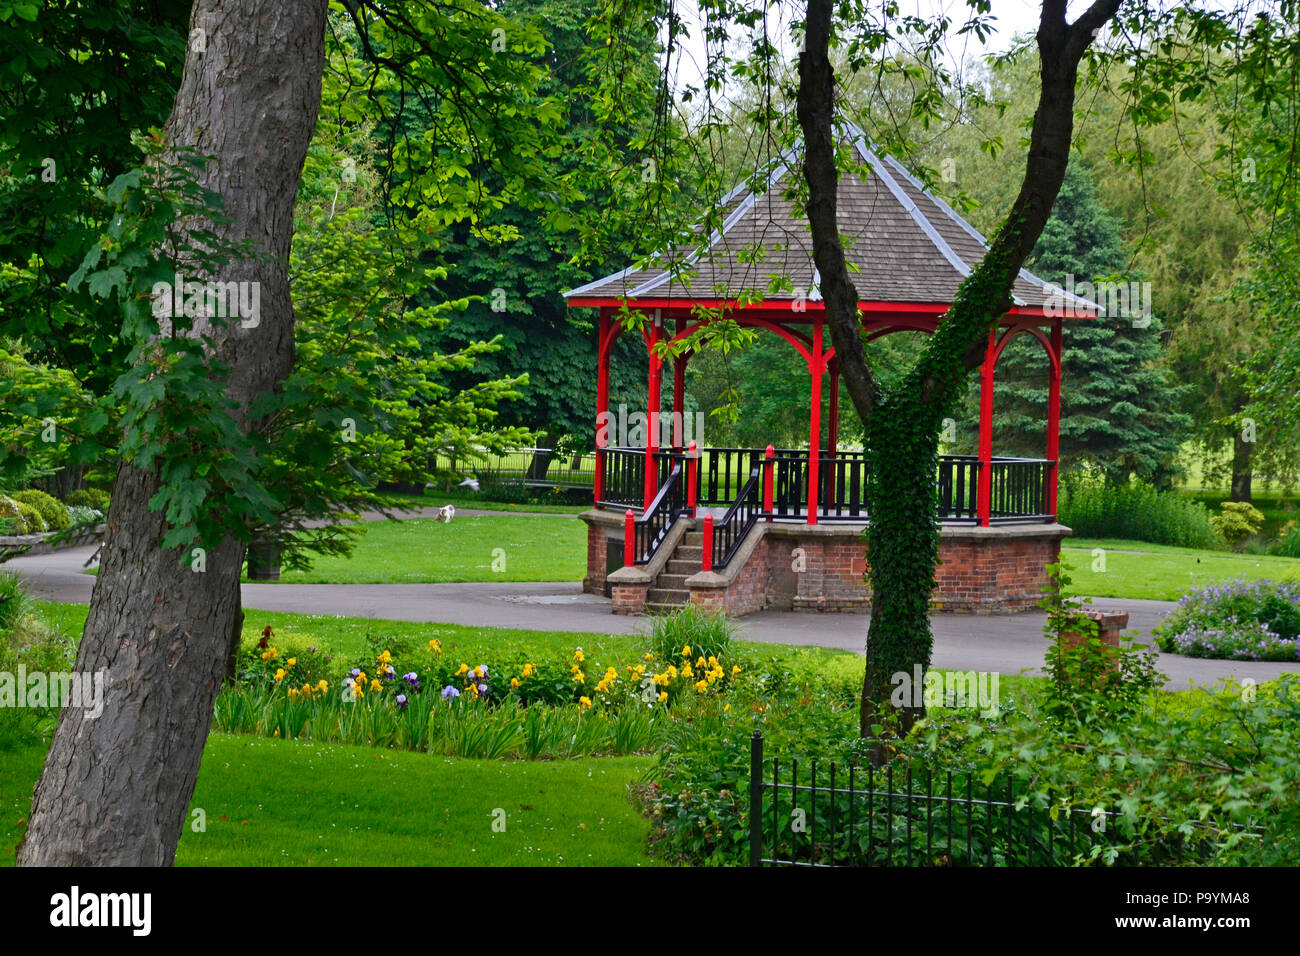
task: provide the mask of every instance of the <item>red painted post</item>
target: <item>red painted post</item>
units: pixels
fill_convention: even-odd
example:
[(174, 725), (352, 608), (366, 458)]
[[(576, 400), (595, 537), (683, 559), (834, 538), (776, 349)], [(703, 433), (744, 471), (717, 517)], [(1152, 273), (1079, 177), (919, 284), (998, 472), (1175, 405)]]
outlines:
[(829, 365), (830, 379), (830, 386), (828, 436), (828, 446), (831, 460), (836, 459), (838, 448), (838, 425), (839, 411), (840, 369), (838, 359), (832, 359)]
[(696, 441), (692, 441), (688, 448), (687, 471), (687, 505), (690, 517), (696, 517), (698, 486), (698, 471), (699, 455)]
[(687, 358), (684, 354), (674, 359), (673, 405), (672, 424), (672, 446), (674, 451), (679, 451), (682, 447), (684, 436), (684, 376)]
[(658, 480), (656, 454), (658, 449), (660, 418), (662, 359), (654, 351), (660, 340), (662, 318), (659, 310), (655, 310), (648, 338), (649, 362), (645, 465), (644, 509), (648, 510), (658, 491)]
[(635, 514), (630, 508), (625, 511), (624, 522), (624, 565), (630, 567), (635, 566)]
[(774, 509), (774, 460), (775, 452), (773, 444), (769, 444), (766, 449), (765, 454), (763, 488), (763, 509), (767, 517), (767, 521), (771, 522)]
[(603, 450), (608, 444), (609, 356), (608, 352), (610, 324), (610, 316), (608, 310), (602, 310), (599, 323), (596, 437), (596, 447), (593, 482), (593, 505), (603, 499), (604, 456)]
[(980, 465), (977, 493), (977, 516), (980, 526), (989, 526), (991, 513), (991, 467), (994, 376), (996, 333), (990, 330), (984, 361), (981, 368), (979, 455)]
[(702, 571), (711, 572), (713, 568), (713, 518), (712, 514), (707, 514), (704, 519), (702, 550)]
[(812, 352), (809, 362), (809, 368), (811, 379), (810, 426), (807, 491), (807, 525), (817, 525), (820, 453), (821, 399), (821, 380), (825, 362), (823, 354), (823, 327), (822, 320), (819, 316), (813, 323), (813, 333)]
[(1062, 336), (1062, 321), (1058, 318), (1052, 330), (1051, 341), (1048, 418), (1046, 456), (1052, 462), (1048, 467), (1046, 491), (1046, 513), (1054, 517), (1057, 513), (1057, 490), (1059, 470), (1059, 431), (1061, 388)]

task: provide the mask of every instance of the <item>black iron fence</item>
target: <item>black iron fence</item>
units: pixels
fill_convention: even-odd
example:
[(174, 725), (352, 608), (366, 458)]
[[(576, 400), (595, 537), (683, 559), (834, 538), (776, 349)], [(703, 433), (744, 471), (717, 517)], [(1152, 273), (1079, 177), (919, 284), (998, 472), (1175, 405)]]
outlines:
[(634, 564), (644, 564), (650, 561), (678, 518), (688, 513), (686, 502), (687, 493), (685, 468), (682, 461), (670, 462), (669, 471), (651, 504), (640, 517), (632, 521), (634, 546)]
[(1122, 865), (1204, 861), (1214, 846), (1205, 831), (1145, 836), (1140, 824), (1116, 812), (1077, 803), (1074, 793), (1038, 792), (1009, 777), (987, 780), (973, 773), (886, 767), (771, 759), (765, 765), (762, 734), (756, 731), (751, 741), (749, 851), (750, 866), (1066, 866), (1083, 864)]
[(713, 525), (712, 564), (714, 569), (726, 567), (739, 549), (745, 538), (763, 513), (761, 491), (761, 468), (756, 466), (752, 469), (749, 477), (722, 518)]

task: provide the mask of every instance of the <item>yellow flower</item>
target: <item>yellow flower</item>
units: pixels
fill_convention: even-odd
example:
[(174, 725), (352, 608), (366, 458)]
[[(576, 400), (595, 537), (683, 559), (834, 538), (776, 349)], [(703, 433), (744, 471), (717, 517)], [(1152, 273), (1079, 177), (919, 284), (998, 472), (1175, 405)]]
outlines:
[(296, 658), (290, 657), (286, 663), (286, 667), (291, 668), (296, 664)]
[(469, 669), (467, 664), (462, 663), (459, 669), (455, 672), (455, 676), (460, 676), (468, 673)]
[(682, 651), (682, 656), (688, 658), (691, 656), (691, 648), (689, 645), (685, 645)]
[(520, 682), (518, 678), (512, 678), (510, 683), (511, 689), (516, 689), (520, 686)]
[(702, 656), (697, 659), (695, 666), (698, 668), (702, 669), (706, 667), (707, 663)]
[(367, 675), (365, 671), (360, 671), (358, 678), (357, 677), (358, 682), (364, 683), (367, 679)]
[(278, 682), (282, 680), (285, 676), (286, 672), (282, 667), (276, 670), (274, 676), (274, 680)]
[(294, 688), (289, 688), (287, 692), (287, 696), (291, 699), (296, 699), (299, 695), (299, 691)]
[(592, 701), (586, 696), (582, 696), (579, 700), (579, 703), (582, 709), (584, 710), (588, 708), (592, 705)]
[(579, 669), (574, 667), (572, 679), (576, 682), (581, 683), (585, 683), (585, 674)]
[(316, 688), (320, 693), (324, 693), (328, 691), (329, 686), (326, 680), (321, 679), (318, 683)]
[(436, 639), (431, 639), (428, 644), (428, 650), (441, 654), (442, 650), (440, 640)]
[(536, 669), (532, 663), (526, 663), (523, 668), (522, 673), (522, 677), (526, 679), (532, 676), (536, 671)]
[(740, 674), (741, 670), (738, 666), (733, 666), (731, 673), (732, 676), (734, 677)]
[(694, 673), (689, 663), (687, 663), (683, 668), (680, 673), (682, 677), (689, 680), (694, 677)]
[(581, 663), (585, 661), (585, 657), (583, 653), (581, 648), (577, 648), (573, 656), (574, 662)]
[(703, 680), (697, 682), (694, 686), (695, 690), (700, 693), (704, 693), (708, 687), (708, 683)]
[(729, 703), (724, 706), (724, 713), (729, 712), (730, 710), (730, 705)]
[(392, 659), (391, 654), (388, 650), (384, 650), (377, 658), (378, 663), (383, 664), (389, 663)]
[(648, 662), (653, 659), (653, 653), (646, 653), (642, 659)]
[(371, 691), (376, 692), (382, 690), (382, 685), (378, 679), (372, 679), (369, 686)]

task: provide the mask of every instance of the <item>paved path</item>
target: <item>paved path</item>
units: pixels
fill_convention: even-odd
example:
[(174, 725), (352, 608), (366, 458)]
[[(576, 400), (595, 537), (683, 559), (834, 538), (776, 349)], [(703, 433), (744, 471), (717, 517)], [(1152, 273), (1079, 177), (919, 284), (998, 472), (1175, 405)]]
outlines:
[[(434, 584), (243, 584), (242, 593), (245, 608), (311, 614), (329, 614), (394, 620), (586, 633), (636, 633), (648, 631), (648, 621), (611, 614), (607, 599), (582, 593), (577, 583), (484, 583)], [(932, 617), (935, 645), (933, 663), (938, 667), (1014, 674), (1024, 670), (1039, 673), (1046, 647), (1042, 632), (1044, 614), (1038, 612), (991, 616), (937, 614)], [(766, 611), (740, 618), (743, 639), (863, 651), (869, 617), (859, 614)], [(83, 565), (94, 549), (87, 546), (35, 557), (19, 557), (6, 562), (6, 568), (20, 572), (34, 597), (69, 603), (88, 603), (96, 578), (83, 573)], [(1195, 659), (1161, 654), (1158, 669), (1168, 676), (1168, 688), (1185, 689), (1189, 683), (1212, 684), (1222, 677), (1270, 679), (1284, 672), (1300, 672), (1300, 665)], [(1129, 610), (1131, 628), (1149, 636), (1150, 629), (1173, 605), (1169, 601), (1097, 598), (1094, 606)]]

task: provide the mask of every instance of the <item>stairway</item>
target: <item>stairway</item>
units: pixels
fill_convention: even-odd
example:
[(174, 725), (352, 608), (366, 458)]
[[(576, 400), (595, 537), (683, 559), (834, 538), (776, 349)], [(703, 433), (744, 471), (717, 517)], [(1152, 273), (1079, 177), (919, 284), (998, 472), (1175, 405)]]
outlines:
[(647, 593), (645, 608), (645, 614), (656, 614), (666, 613), (689, 604), (690, 593), (685, 583), (686, 579), (700, 571), (703, 553), (703, 532), (689, 529), (679, 542), (675, 550)]

